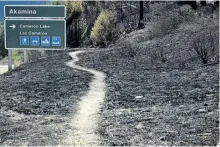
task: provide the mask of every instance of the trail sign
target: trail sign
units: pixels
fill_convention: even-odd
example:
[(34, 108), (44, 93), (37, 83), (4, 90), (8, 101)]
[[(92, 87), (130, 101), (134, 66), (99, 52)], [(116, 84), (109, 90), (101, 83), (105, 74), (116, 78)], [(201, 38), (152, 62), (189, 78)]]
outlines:
[[(4, 15), (5, 19), (4, 24), (5, 48), (8, 49), (8, 57), (9, 61), (8, 64), (9, 70), (12, 69), (12, 49), (48, 49), (57, 50), (66, 48), (66, 23), (64, 18), (66, 17), (66, 9), (64, 5), (6, 5), (4, 8)], [(25, 50), (24, 53), (24, 58), (27, 59), (27, 55)]]
[(51, 49), (65, 49), (66, 47), (66, 24), (65, 20), (53, 19), (6, 19), (4, 23), (5, 27), (5, 48), (8, 49), (44, 49), (42, 48)]
[(5, 5), (4, 10), (5, 19), (6, 18), (65, 18), (66, 16), (66, 10), (65, 6), (61, 5)]

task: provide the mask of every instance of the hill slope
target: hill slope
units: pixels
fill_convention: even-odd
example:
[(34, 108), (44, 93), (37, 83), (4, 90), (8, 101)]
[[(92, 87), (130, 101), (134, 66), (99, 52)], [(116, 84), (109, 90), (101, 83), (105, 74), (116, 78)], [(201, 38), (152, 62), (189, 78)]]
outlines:
[[(218, 25), (217, 20), (200, 18), (192, 21), (181, 24), (177, 29), (166, 35), (149, 40), (149, 30), (147, 25), (147, 29), (133, 32), (126, 38), (119, 41), (120, 47), (114, 47), (110, 50), (105, 50), (94, 53), (81, 54), (79, 64), (91, 68), (103, 71), (108, 75), (106, 79), (108, 90), (102, 112), (103, 119), (100, 123), (100, 132), (103, 136), (103, 145), (117, 146), (144, 145), (174, 145), (181, 146), (204, 145), (217, 146), (219, 135), (218, 129), (219, 125), (219, 113), (218, 109), (219, 95), (219, 89), (218, 78), (219, 70), (214, 58), (218, 57)], [(209, 34), (210, 31), (215, 41), (215, 54), (210, 55), (210, 65), (204, 65), (201, 60), (195, 52), (192, 42), (196, 37)], [(206, 46), (212, 40), (204, 40), (201, 45)], [(202, 22), (206, 22), (203, 27)]]

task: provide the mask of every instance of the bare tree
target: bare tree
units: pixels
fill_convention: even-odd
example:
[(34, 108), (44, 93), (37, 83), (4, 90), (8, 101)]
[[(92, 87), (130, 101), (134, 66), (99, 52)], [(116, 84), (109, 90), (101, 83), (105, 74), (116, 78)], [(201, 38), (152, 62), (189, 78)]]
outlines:
[(143, 29), (144, 27), (144, 16), (143, 18), (144, 12), (144, 2), (142, 1), (139, 2), (140, 8), (140, 13), (139, 11), (140, 16), (139, 17), (139, 22), (138, 27), (139, 29)]
[[(70, 15), (67, 19), (66, 21), (66, 25), (68, 29), (69, 33), (67, 34), (71, 35), (74, 34), (73, 39), (75, 41), (71, 41), (71, 43), (69, 45), (72, 47), (79, 46), (80, 44), (80, 38), (81, 38), (80, 34), (79, 30), (80, 32), (79, 23), (79, 19), (82, 14), (83, 10), (82, 1), (68, 1), (68, 13), (70, 13)], [(71, 33), (72, 29), (74, 29), (73, 32), (72, 31)], [(72, 25), (73, 23), (73, 27)], [(69, 36), (68, 38), (70, 38)]]
[(214, 2), (214, 9), (220, 8), (219, 7), (219, 1), (218, 0)]
[(201, 60), (203, 64), (208, 64), (210, 57), (211, 57), (216, 54), (216, 51), (218, 51), (218, 39), (215, 38), (218, 38), (216, 34), (213, 34), (213, 33), (209, 31), (197, 36), (193, 41), (192, 44), (193, 49), (194, 49), (198, 56)]

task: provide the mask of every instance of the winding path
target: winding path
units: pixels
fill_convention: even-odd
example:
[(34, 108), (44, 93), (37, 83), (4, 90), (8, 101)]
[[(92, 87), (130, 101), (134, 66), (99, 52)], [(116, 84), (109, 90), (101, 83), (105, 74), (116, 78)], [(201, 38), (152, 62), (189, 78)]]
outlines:
[(101, 106), (104, 100), (105, 94), (105, 89), (106, 85), (104, 81), (105, 79), (105, 74), (99, 71), (92, 69), (85, 68), (80, 66), (76, 65), (76, 63), (79, 59), (78, 60), (77, 54), (85, 52), (86, 51), (78, 51), (70, 53), (70, 55), (73, 59), (73, 60), (66, 63), (69, 66), (75, 69), (86, 71), (91, 73), (94, 75), (92, 80), (89, 85), (90, 89), (89, 90), (85, 95), (81, 97), (81, 100), (78, 105), (79, 107), (78, 111), (71, 119), (70, 123), (71, 127), (73, 127), (75, 131), (74, 132), (70, 131), (69, 130), (68, 135), (67, 137), (64, 141), (65, 145), (79, 145), (96, 146), (100, 145), (101, 140), (99, 136), (96, 131), (97, 131), (99, 118), (99, 114)]

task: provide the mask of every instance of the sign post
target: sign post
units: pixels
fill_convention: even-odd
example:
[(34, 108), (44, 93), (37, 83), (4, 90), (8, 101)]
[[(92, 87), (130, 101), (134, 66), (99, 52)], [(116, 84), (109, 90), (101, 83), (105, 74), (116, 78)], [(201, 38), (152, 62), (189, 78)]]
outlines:
[(26, 63), (28, 63), (28, 54), (27, 50), (23, 50), (24, 52), (23, 56), (24, 56), (23, 62)]
[[(4, 23), (5, 39), (5, 48), (8, 49), (9, 69), (12, 69), (12, 49), (36, 50), (41, 50), (42, 52), (45, 50), (61, 50), (66, 48), (66, 24), (65, 20), (66, 14), (66, 10), (65, 6), (61, 5), (6, 5), (4, 8), (4, 13), (5, 19)], [(23, 55), (26, 56), (24, 60), (26, 63), (28, 58), (25, 50)]]
[(8, 70), (12, 70), (12, 50), (10, 48), (8, 51)]

